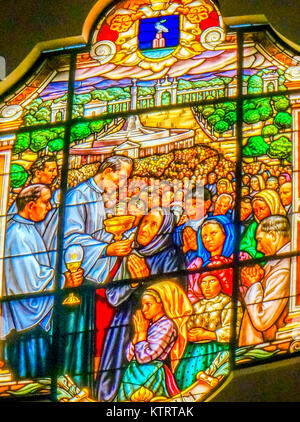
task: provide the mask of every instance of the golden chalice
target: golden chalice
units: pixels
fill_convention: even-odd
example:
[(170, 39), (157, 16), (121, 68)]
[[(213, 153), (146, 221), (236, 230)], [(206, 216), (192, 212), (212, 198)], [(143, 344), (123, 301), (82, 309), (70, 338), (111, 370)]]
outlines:
[[(81, 245), (71, 245), (66, 249), (64, 259), (65, 257), (65, 263), (68, 270), (72, 273), (77, 271), (81, 266), (82, 261), (83, 259), (84, 253), (83, 249)], [(73, 294), (75, 293), (70, 293), (67, 298), (63, 301), (63, 305), (72, 306), (80, 304), (80, 299)]]
[(115, 241), (119, 241), (122, 240), (123, 233), (124, 233), (132, 228), (135, 220), (135, 216), (125, 215), (119, 215), (121, 216), (116, 216), (109, 218), (105, 220), (104, 221), (105, 228), (107, 232), (113, 234), (114, 238)]

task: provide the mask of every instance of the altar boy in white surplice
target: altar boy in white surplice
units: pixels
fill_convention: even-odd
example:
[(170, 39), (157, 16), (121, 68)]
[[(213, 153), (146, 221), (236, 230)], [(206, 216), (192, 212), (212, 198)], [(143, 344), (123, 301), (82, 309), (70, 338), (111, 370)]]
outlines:
[[(50, 368), (50, 335), (53, 306), (53, 296), (38, 296), (42, 292), (48, 292), (54, 289), (55, 277), (55, 271), (51, 264), (49, 255), (44, 242), (35, 225), (44, 220), (51, 209), (51, 191), (46, 185), (36, 184), (23, 189), (18, 196), (16, 202), (17, 212), (10, 220), (7, 225), (5, 245), (3, 296), (35, 294), (36, 296), (3, 302), (2, 308), (1, 338), (6, 340), (4, 347), (4, 358), (10, 370), (19, 378), (29, 378), (49, 376)], [(82, 279), (82, 270), (79, 271)]]

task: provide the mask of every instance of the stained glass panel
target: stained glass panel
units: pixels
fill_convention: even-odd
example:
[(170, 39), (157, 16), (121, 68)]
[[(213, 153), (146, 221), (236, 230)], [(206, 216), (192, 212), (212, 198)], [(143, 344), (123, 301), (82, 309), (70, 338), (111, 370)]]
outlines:
[[(281, 45), (270, 30), (225, 29), (219, 10), (209, 1), (129, 0), (116, 4), (101, 16), (90, 37), (89, 47), (72, 54), (50, 55), (35, 67), (30, 76), (4, 98), (0, 107), (0, 256), (2, 269), (0, 273), (2, 308), (1, 332), (3, 368), (0, 372), (0, 395), (6, 397), (53, 393), (50, 375), (57, 374), (57, 399), (63, 401), (203, 401), (210, 395), (233, 369), (232, 365), (257, 364), (297, 350), (299, 334), (299, 201), (299, 84), (297, 55)], [(243, 31), (243, 68), (238, 68), (237, 46)], [(76, 66), (68, 75), (71, 60)], [(54, 360), (48, 365), (49, 349)], [(71, 116), (66, 112), (69, 105), (73, 107)]]
[(58, 55), (44, 60), (20, 86), (12, 90), (11, 94), (3, 99), (0, 99), (0, 130), (13, 130), (23, 126), (29, 126), (42, 125), (66, 120), (66, 105), (68, 89), (69, 72), (70, 64), (70, 55)]
[(276, 36), (265, 29), (264, 31), (247, 33), (244, 34), (243, 89), (243, 94), (261, 94), (296, 89), (295, 83), (299, 70), (299, 63), (297, 59), (297, 55), (288, 48), (278, 41)]

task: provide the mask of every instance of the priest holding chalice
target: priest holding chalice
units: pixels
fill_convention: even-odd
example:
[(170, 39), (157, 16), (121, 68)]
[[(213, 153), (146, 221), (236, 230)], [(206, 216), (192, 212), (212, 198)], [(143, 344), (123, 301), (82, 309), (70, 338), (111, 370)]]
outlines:
[[(120, 265), (122, 257), (129, 255), (131, 251), (132, 239), (120, 239), (107, 230), (104, 223), (107, 217), (103, 196), (108, 195), (117, 197), (117, 190), (123, 188), (131, 174), (133, 165), (132, 159), (119, 155), (115, 155), (104, 160), (99, 167), (97, 174), (68, 191), (66, 197), (64, 235), (64, 254), (71, 245), (81, 245), (83, 253), (81, 267), (84, 273), (83, 285), (101, 287), (114, 279)], [(95, 365), (99, 362), (95, 359), (94, 340), (95, 332), (97, 332), (105, 313), (96, 314), (96, 322), (95, 317), (96, 289), (87, 288), (80, 291), (80, 295), (76, 293), (80, 302), (77, 306), (72, 307), (64, 306), (65, 314), (61, 322), (61, 345), (63, 356), (60, 371), (71, 376), (79, 387), (87, 387), (93, 391)]]

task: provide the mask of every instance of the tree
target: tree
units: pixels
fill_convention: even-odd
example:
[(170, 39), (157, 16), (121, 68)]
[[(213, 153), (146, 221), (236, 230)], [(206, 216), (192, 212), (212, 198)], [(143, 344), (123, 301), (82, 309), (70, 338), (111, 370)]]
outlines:
[(25, 115), (24, 113), (24, 126), (31, 126), (37, 123), (35, 118), (30, 114)]
[(243, 113), (245, 113), (250, 110), (254, 110), (256, 108), (256, 104), (255, 104), (254, 100), (245, 100), (243, 103)]
[(111, 95), (105, 90), (95, 90), (91, 92), (91, 95), (93, 100), (108, 101), (113, 99), (112, 95)]
[(243, 115), (243, 121), (247, 124), (252, 124), (256, 123), (260, 121), (260, 115), (258, 111), (256, 110), (249, 110), (244, 114)]
[(74, 104), (73, 106), (72, 115), (74, 119), (78, 118), (83, 117), (84, 113), (84, 109), (83, 105), (78, 104)]
[(17, 188), (22, 186), (26, 182), (28, 178), (28, 174), (26, 170), (20, 165), (16, 164), (12, 164), (11, 167), (10, 180), (10, 184), (12, 188)]
[(280, 129), (287, 129), (291, 127), (292, 125), (292, 117), (289, 113), (285, 112), (279, 112), (276, 116), (274, 120), (274, 124)]
[(91, 94), (75, 94), (74, 97), (74, 104), (78, 105), (82, 105), (90, 102), (92, 98)]
[(258, 94), (263, 92), (263, 82), (262, 78), (258, 75), (251, 75), (248, 81), (248, 93), (251, 94)]
[(38, 152), (45, 148), (47, 146), (49, 139), (47, 136), (46, 131), (36, 131), (32, 133), (31, 138), (30, 149), (34, 152)]
[(273, 137), (278, 134), (278, 128), (273, 124), (268, 124), (270, 125), (265, 125), (262, 130), (262, 136), (265, 138), (271, 138), (269, 139), (273, 140)]
[(215, 126), (215, 124), (221, 120), (221, 118), (218, 114), (217, 115), (215, 111), (211, 116), (209, 116), (207, 120), (208, 122), (211, 126)]
[(29, 148), (30, 142), (30, 133), (21, 133), (17, 135), (17, 138), (15, 143), (13, 147), (13, 153), (15, 154), (19, 154), (19, 155), (27, 149)]
[(59, 97), (52, 101), (55, 103), (64, 102), (68, 101), (67, 100), (67, 96), (68, 98), (67, 94), (65, 94), (61, 97)]
[(50, 108), (45, 107), (41, 107), (35, 114), (34, 117), (40, 122), (42, 121), (46, 123), (49, 122), (50, 122), (50, 118), (51, 114)]
[(25, 114), (29, 114), (29, 113), (33, 115), (37, 112), (40, 106), (43, 102), (41, 98), (37, 98), (33, 100), (29, 105), (25, 107)]
[(265, 121), (269, 119), (273, 116), (273, 110), (270, 104), (264, 104), (260, 106), (257, 109), (258, 112), (260, 117), (260, 121)]
[(274, 107), (277, 112), (281, 112), (286, 111), (289, 107), (290, 103), (289, 99), (283, 96), (279, 97), (277, 97), (277, 100), (274, 100)]
[(126, 99), (130, 98), (130, 94), (122, 88), (118, 87), (113, 87), (115, 88), (109, 88), (108, 91), (109, 93), (112, 97), (112, 99), (117, 100), (122, 99)]
[(193, 89), (193, 84), (190, 82), (186, 80), (180, 79), (178, 83), (178, 90), (186, 90)]
[(253, 136), (248, 139), (246, 146), (243, 149), (243, 156), (248, 157), (252, 157), (256, 159), (259, 156), (264, 155), (268, 152), (269, 147), (268, 143), (264, 141), (264, 139), (260, 136)]
[(284, 160), (286, 160), (290, 162), (292, 161), (292, 142), (285, 136), (281, 136), (280, 138), (276, 140), (271, 143), (268, 151), (268, 155), (272, 158), (276, 158), (280, 160), (282, 164)]
[(145, 87), (140, 86), (139, 88), (138, 86), (138, 94), (139, 96), (143, 96), (154, 95), (155, 94), (155, 90), (154, 87), (150, 87), (144, 86)]
[(101, 132), (104, 127), (112, 121), (111, 119), (107, 119), (103, 120), (95, 121), (90, 122), (89, 126), (91, 133), (97, 133)]
[(226, 121), (227, 122), (229, 126), (233, 126), (237, 121), (237, 115), (236, 111), (231, 111), (227, 113), (226, 113), (224, 117), (224, 121)]
[(222, 119), (223, 119), (226, 113), (224, 109), (216, 109), (215, 113), (213, 114), (217, 115)]
[(225, 102), (218, 105), (216, 105), (216, 108), (220, 109), (219, 108), (224, 110), (225, 112), (226, 113), (231, 111), (235, 111), (236, 109), (236, 104), (232, 102), (228, 101), (229, 102)]
[(64, 131), (64, 127), (59, 127), (61, 128), (46, 129), (32, 132), (31, 138), (30, 149), (34, 152), (39, 152), (46, 148), (48, 144), (48, 142), (60, 137), (63, 137)]
[(205, 105), (202, 114), (205, 119), (206, 119), (212, 115), (214, 113), (215, 109), (213, 105)]
[(227, 122), (223, 120), (218, 121), (215, 125), (214, 128), (214, 129), (218, 134), (226, 132), (229, 128), (229, 126)]
[(81, 123), (78, 123), (74, 125), (71, 129), (71, 142), (78, 140), (81, 140), (88, 137), (91, 133), (91, 131), (89, 127), (90, 122), (85, 122)]
[(63, 149), (64, 145), (64, 140), (61, 138), (57, 138), (50, 141), (49, 140), (48, 146), (50, 151), (53, 152), (57, 152)]

